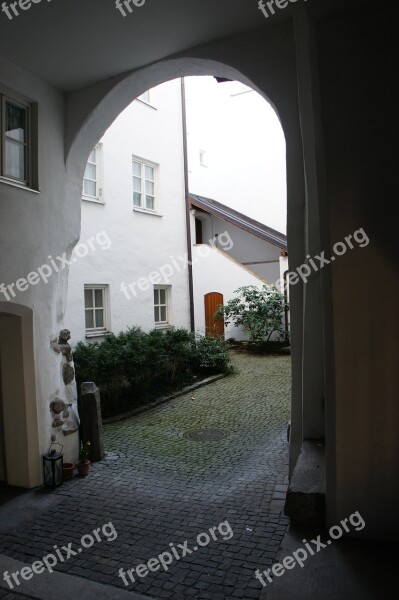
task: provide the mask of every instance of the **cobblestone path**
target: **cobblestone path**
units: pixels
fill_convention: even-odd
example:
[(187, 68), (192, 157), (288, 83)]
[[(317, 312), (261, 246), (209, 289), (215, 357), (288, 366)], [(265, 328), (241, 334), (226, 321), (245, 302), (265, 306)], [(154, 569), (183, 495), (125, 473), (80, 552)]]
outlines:
[[(259, 599), (262, 587), (253, 575), (256, 568), (264, 570), (274, 562), (288, 523), (282, 512), (287, 484), (288, 447), (286, 433), (290, 402), (290, 358), (285, 356), (260, 357), (235, 354), (236, 371), (233, 375), (130, 419), (105, 426), (106, 460), (93, 465), (87, 478), (76, 477), (53, 492), (35, 491), (41, 510), (20, 516), (19, 522), (8, 525), (0, 512), (0, 553), (31, 563), (54, 551), (53, 545), (78, 547), (82, 536), (111, 521), (119, 535), (115, 540), (98, 542), (57, 566), (58, 570), (137, 592), (158, 599), (183, 600), (208, 600)], [(167, 551), (173, 554), (170, 544), (182, 555), (186, 539), (191, 553), (171, 563), (166, 571), (161, 568), (140, 577), (135, 573), (127, 588), (117, 573), (121, 567), (126, 571)], [(189, 432), (220, 429), (224, 437), (210, 441), (190, 439)], [(209, 543), (201, 547), (208, 539), (197, 535), (208, 532)], [(23, 594), (23, 583), (17, 591)]]

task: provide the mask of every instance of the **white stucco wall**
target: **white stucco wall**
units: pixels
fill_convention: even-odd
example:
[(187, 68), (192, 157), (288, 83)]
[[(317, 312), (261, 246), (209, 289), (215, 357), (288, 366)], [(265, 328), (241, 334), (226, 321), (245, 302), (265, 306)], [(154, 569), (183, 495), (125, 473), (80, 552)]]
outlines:
[[(279, 259), (280, 255), (280, 248), (269, 243), (236, 226), (229, 223), (217, 217), (206, 214), (200, 211), (195, 211), (195, 217), (201, 220), (202, 224), (203, 238), (204, 243), (226, 232), (231, 240), (231, 244), (227, 244), (224, 249), (228, 254), (241, 263), (251, 263), (253, 264), (243, 264), (260, 277), (273, 284), (279, 279), (280, 275)], [(193, 238), (195, 241), (195, 231), (193, 228)]]
[[(78, 237), (80, 213), (71, 209), (66, 200), (67, 179), (64, 158), (64, 97), (35, 76), (0, 58), (0, 89), (6, 93), (16, 94), (32, 103), (38, 103), (38, 128), (39, 132), (38, 165), (39, 193), (14, 186), (0, 180), (0, 254), (1, 258), (0, 282), (8, 286), (38, 270), (43, 264), (50, 265), (49, 256), (55, 257), (70, 252)], [(21, 436), (25, 443), (19, 446), (19, 452), (14, 452), (10, 446), (7, 450), (7, 463), (11, 472), (10, 464), (24, 462), (29, 466), (15, 483), (26, 488), (41, 484), (41, 455), (49, 448), (51, 434), (56, 433), (58, 440), (63, 444), (66, 460), (77, 457), (78, 440), (77, 433), (67, 437), (53, 430), (49, 404), (57, 395), (66, 401), (65, 388), (61, 377), (60, 358), (50, 347), (50, 343), (63, 327), (64, 305), (68, 269), (60, 269), (58, 273), (53, 269), (46, 283), (41, 277), (24, 291), (12, 288), (15, 295), (8, 298), (0, 292), (0, 312), (16, 315), (30, 321), (32, 345), (24, 344), (24, 384), (29, 386), (29, 404), (25, 404), (26, 414), (11, 416), (5, 427), (13, 429), (15, 437)], [(25, 417), (29, 423), (29, 436), (24, 427)]]
[[(137, 324), (147, 331), (154, 328), (153, 283), (122, 292), (121, 284), (134, 284), (166, 265), (170, 265), (155, 283), (171, 285), (171, 324), (176, 327), (189, 327), (189, 297), (187, 268), (182, 267), (187, 250), (185, 216), (185, 201), (180, 79), (155, 87), (150, 93), (151, 106), (137, 100), (128, 106), (114, 122), (102, 138), (103, 190), (103, 204), (82, 200), (82, 227), (80, 240), (83, 254), (88, 239), (93, 238), (95, 250), (87, 252), (86, 256), (76, 259), (70, 270), (66, 320), (76, 340), (85, 340), (84, 284), (104, 284), (108, 286), (109, 300), (110, 329), (114, 334)], [(133, 210), (132, 155), (158, 164), (157, 215)]]
[[(190, 192), (214, 199), (265, 224), (282, 232), (286, 232), (286, 213), (287, 197), (286, 174), (286, 148), (284, 134), (278, 118), (272, 106), (256, 92), (236, 81), (219, 83), (212, 77), (185, 77), (187, 116), (189, 172)], [(200, 151), (205, 151), (205, 165), (200, 162)]]
[[(243, 267), (228, 255), (228, 253), (206, 244), (193, 245), (193, 257), (194, 271), (193, 275), (194, 285), (195, 329), (198, 334), (205, 335), (205, 315), (204, 296), (211, 292), (217, 292), (223, 294), (223, 301), (225, 305), (233, 296), (238, 287), (253, 285), (260, 286), (265, 282)], [(233, 338), (237, 340), (247, 339), (246, 334), (242, 332), (241, 327), (235, 327), (231, 322), (225, 329), (225, 339)]]
[(280, 289), (282, 292), (284, 287), (283, 285), (284, 273), (289, 270), (289, 267), (288, 256), (280, 256), (279, 265), (280, 263), (280, 281), (281, 285)]

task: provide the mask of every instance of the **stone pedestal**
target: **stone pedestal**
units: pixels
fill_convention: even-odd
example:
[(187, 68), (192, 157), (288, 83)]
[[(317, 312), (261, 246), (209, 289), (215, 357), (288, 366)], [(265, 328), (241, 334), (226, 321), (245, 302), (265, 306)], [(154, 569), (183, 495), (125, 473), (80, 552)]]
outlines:
[(325, 491), (325, 447), (324, 440), (304, 440), (298, 460), (293, 472), (286, 497), (285, 510), (285, 514), (290, 517), (292, 525), (316, 525), (320, 527), (325, 525), (326, 512)]

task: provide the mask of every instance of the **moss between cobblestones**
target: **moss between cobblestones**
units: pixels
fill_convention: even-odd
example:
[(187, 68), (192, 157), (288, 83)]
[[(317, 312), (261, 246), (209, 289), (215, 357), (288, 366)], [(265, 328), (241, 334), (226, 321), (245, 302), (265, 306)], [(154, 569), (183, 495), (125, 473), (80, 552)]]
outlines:
[[(145, 451), (148, 462), (156, 459), (161, 456), (163, 461), (168, 462), (173, 459), (173, 465), (176, 470), (187, 471), (199, 464), (205, 469), (219, 461), (228, 449), (244, 448), (249, 444), (252, 448), (263, 445), (268, 432), (272, 432), (277, 425), (283, 423), (285, 427), (289, 419), (290, 409), (290, 357), (272, 356), (248, 356), (240, 354), (233, 357), (233, 363), (237, 371), (225, 379), (186, 395), (173, 400), (151, 412), (138, 415), (122, 423), (105, 425), (107, 450), (113, 451), (123, 448), (127, 455), (131, 455), (130, 447), (133, 436), (135, 446), (141, 454)], [(226, 437), (216, 442), (198, 442), (182, 437), (188, 431), (208, 428), (224, 429), (227, 433)]]
[[(185, 539), (192, 548), (198, 534), (227, 520), (235, 535), (228, 541), (219, 540), (174, 563), (167, 572), (152, 573), (136, 582), (128, 589), (155, 598), (170, 598), (174, 600), (243, 598), (259, 600), (263, 589), (254, 576), (255, 569), (265, 570), (278, 560), (279, 547), (288, 525), (288, 519), (283, 515), (284, 495), (288, 481), (288, 446), (286, 438), (286, 426), (290, 410), (290, 361), (288, 357), (260, 357), (239, 354), (233, 358), (238, 371), (233, 375), (128, 420), (104, 426), (106, 449), (112, 451), (108, 459), (94, 464), (88, 477), (74, 479), (45, 495), (38, 511), (30, 512), (34, 502), (29, 496), (28, 511), (23, 511), (13, 506), (13, 523), (0, 535), (0, 552), (30, 564), (51, 552), (54, 545), (63, 546), (69, 542), (79, 546), (81, 537), (111, 520), (119, 536), (114, 542), (97, 544), (55, 567), (61, 571), (125, 588), (118, 574), (120, 568), (131, 569), (168, 549), (170, 543), (183, 543)], [(220, 427), (229, 432), (227, 437), (217, 442), (196, 442), (182, 437), (187, 430)]]

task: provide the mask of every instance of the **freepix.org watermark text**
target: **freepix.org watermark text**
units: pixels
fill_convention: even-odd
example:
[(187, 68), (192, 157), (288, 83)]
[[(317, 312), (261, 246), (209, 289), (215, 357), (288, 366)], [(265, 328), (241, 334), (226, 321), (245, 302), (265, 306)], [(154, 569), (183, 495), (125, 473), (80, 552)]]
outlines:
[(38, 4), (43, 1), (47, 1), (47, 4), (53, 0), (17, 0), (19, 1), (10, 2), (8, 3), (4, 1), (1, 6), (2, 12), (7, 16), (10, 21), (19, 16), (21, 12), (29, 10), (33, 4)]
[(74, 549), (72, 542), (60, 548), (56, 545), (53, 546), (52, 551), (41, 559), (34, 562), (30, 567), (26, 566), (10, 574), (7, 570), (3, 574), (3, 578), (7, 583), (10, 589), (14, 589), (15, 585), (19, 586), (22, 582), (32, 579), (34, 575), (39, 575), (45, 572), (52, 573), (58, 563), (62, 563), (74, 556), (79, 555), (85, 549), (91, 548), (95, 544), (103, 541), (112, 542), (119, 536), (112, 522), (108, 522), (100, 527), (93, 530), (90, 534), (86, 534), (81, 537), (80, 546)]
[(32, 271), (25, 276), (18, 279), (14, 282), (6, 284), (5, 282), (0, 283), (0, 300), (12, 301), (16, 296), (18, 292), (26, 292), (30, 286), (35, 286), (41, 282), (47, 284), (50, 279), (53, 275), (69, 267), (80, 259), (97, 250), (97, 246), (103, 250), (108, 250), (111, 246), (111, 241), (108, 235), (104, 230), (86, 240), (78, 243), (73, 250), (71, 260), (67, 260), (67, 253), (65, 252), (60, 256), (48, 256), (48, 262), (38, 267), (36, 271)]
[[(297, 0), (259, 0), (258, 5), (259, 10), (261, 11), (265, 18), (269, 18), (269, 16), (273, 16), (276, 12), (276, 8), (280, 10), (287, 8), (291, 4), (297, 3), (299, 1)], [(308, 0), (302, 0), (306, 2)]]
[(222, 541), (229, 541), (233, 536), (233, 530), (227, 520), (216, 526), (210, 528), (207, 532), (203, 532), (197, 535), (195, 546), (190, 547), (187, 540), (180, 544), (170, 543), (168, 550), (161, 553), (156, 557), (151, 558), (144, 564), (140, 564), (126, 572), (123, 568), (119, 569), (118, 575), (122, 580), (126, 586), (136, 582), (136, 577), (142, 579), (152, 572), (156, 572), (161, 569), (167, 571), (172, 563), (192, 554), (201, 548), (209, 545), (211, 541), (220, 541), (219, 536)]
[(318, 255), (312, 257), (309, 255), (306, 256), (307, 261), (292, 271), (288, 271), (286, 278), (277, 280), (274, 285), (277, 289), (284, 290), (291, 286), (295, 285), (301, 280), (306, 284), (312, 274), (331, 264), (338, 258), (346, 254), (348, 250), (353, 250), (356, 246), (363, 248), (369, 246), (370, 240), (363, 228), (360, 228), (353, 233), (345, 237), (344, 241), (336, 242), (333, 247), (333, 253), (328, 259), (325, 255), (325, 250)]
[(335, 525), (330, 528), (328, 533), (330, 537), (324, 544), (319, 534), (315, 539), (310, 540), (310, 542), (305, 539), (302, 540), (304, 546), (297, 549), (292, 554), (285, 557), (280, 563), (276, 563), (270, 568), (262, 572), (259, 569), (255, 571), (254, 577), (259, 580), (263, 587), (273, 582), (273, 577), (281, 577), (286, 571), (295, 568), (298, 564), (302, 569), (309, 556), (313, 556), (333, 543), (333, 541), (337, 540), (343, 536), (344, 532), (349, 533), (352, 526), (356, 531), (360, 531), (365, 528), (366, 523), (358, 511), (356, 511), (347, 518), (343, 519), (339, 525)]
[[(130, 283), (122, 282), (120, 288), (125, 297), (129, 300), (136, 296), (141, 292), (149, 290), (151, 286), (163, 283), (168, 284), (175, 273), (178, 273), (193, 264), (189, 259), (187, 252), (183, 255), (179, 256), (170, 256), (168, 262), (151, 272), (146, 276), (140, 278), (136, 281)], [(233, 246), (233, 241), (227, 230), (211, 239), (207, 244), (203, 244), (198, 247), (198, 253), (199, 259), (205, 258), (209, 256), (214, 248), (218, 248), (228, 252)]]
[(123, 17), (125, 17), (129, 14), (133, 13), (133, 6), (137, 8), (141, 7), (145, 4), (146, 0), (116, 0), (115, 5), (116, 9), (120, 12)]

